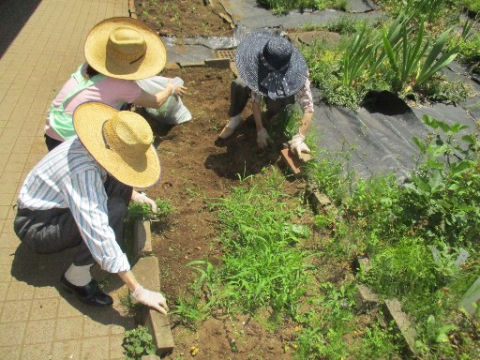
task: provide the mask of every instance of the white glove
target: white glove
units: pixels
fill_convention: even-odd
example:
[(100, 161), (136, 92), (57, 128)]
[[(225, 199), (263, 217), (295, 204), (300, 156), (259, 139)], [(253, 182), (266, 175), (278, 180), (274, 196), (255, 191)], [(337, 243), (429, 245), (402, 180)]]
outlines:
[(140, 285), (138, 285), (135, 290), (131, 293), (131, 297), (136, 301), (152, 308), (165, 315), (168, 311), (168, 307), (166, 303), (166, 299), (164, 297), (161, 293), (151, 291), (144, 288)]
[(304, 139), (305, 141), (305, 136), (300, 134), (296, 134), (298, 135), (293, 136), (292, 140), (288, 142), (290, 150), (295, 153), (300, 157), (301, 154), (305, 152), (307, 153), (311, 151), (310, 150), (309, 147), (305, 144)]
[(267, 141), (270, 139), (268, 134), (265, 128), (264, 128), (258, 132), (257, 135), (257, 143), (258, 147), (262, 149), (267, 147), (268, 145)]
[(157, 211), (157, 206), (156, 202), (151, 199), (143, 193), (136, 193), (138, 194), (134, 194), (134, 195), (132, 198), (133, 201), (140, 204), (146, 204), (151, 206), (152, 212), (156, 213)]

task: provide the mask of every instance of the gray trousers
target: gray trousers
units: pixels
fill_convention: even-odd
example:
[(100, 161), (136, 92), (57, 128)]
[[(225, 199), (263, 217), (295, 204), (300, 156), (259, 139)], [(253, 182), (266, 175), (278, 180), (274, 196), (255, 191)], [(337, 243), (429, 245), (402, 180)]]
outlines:
[[(251, 96), (251, 90), (241, 78), (237, 78), (231, 82), (231, 94), (230, 98), (231, 100), (229, 112), (229, 116), (232, 117), (241, 114)], [(275, 100), (265, 97), (265, 100), (269, 118), (277, 114), (282, 111), (285, 107), (295, 102), (294, 95), (289, 97)]]
[[(94, 260), (92, 255), (82, 238), (77, 225), (69, 209), (59, 208), (41, 210), (19, 209), (14, 222), (14, 230), (18, 237), (37, 253), (44, 254), (57, 253), (69, 248), (78, 247), (73, 261), (74, 265), (80, 266), (93, 264)], [(123, 230), (124, 220), (127, 214), (127, 209), (132, 193), (132, 188), (121, 183), (109, 176), (104, 186), (107, 193), (108, 199), (107, 203), (108, 211), (109, 225), (114, 231), (117, 243), (122, 247), (123, 245)]]

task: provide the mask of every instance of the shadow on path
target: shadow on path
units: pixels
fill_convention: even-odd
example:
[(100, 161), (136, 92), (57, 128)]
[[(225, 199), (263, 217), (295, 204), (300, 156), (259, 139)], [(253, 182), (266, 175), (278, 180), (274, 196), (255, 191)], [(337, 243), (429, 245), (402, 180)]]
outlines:
[[(122, 326), (128, 329), (131, 325), (132, 321), (126, 316), (121, 315), (114, 307), (96, 307), (87, 305), (79, 301), (74, 294), (69, 293), (61, 286), (59, 281), (62, 273), (67, 269), (70, 264), (75, 252), (75, 248), (66, 250), (60, 253), (44, 255), (35, 253), (23, 243), (21, 243), (13, 255), (14, 257), (11, 270), (11, 275), (18, 281), (24, 282), (36, 288), (47, 287), (54, 287), (59, 293), (71, 306), (90, 318), (95, 321), (105, 325), (117, 325)], [(116, 276), (104, 272), (94, 266), (92, 273), (93, 277), (102, 284), (105, 291), (109, 293), (119, 288), (122, 284), (121, 280)]]
[(0, 33), (2, 34), (0, 38), (0, 59), (4, 55), (7, 50), (30, 17), (34, 12), (42, 0), (0, 0)]

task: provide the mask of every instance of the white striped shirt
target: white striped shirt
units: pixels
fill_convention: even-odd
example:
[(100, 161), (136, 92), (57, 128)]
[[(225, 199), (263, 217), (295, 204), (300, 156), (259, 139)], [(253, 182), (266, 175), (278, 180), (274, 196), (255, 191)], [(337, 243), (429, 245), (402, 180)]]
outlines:
[(69, 208), (76, 222), (82, 237), (92, 254), (103, 270), (113, 273), (129, 270), (130, 266), (127, 258), (116, 241), (114, 231), (109, 225), (107, 202), (108, 198), (103, 183), (107, 175), (106, 171), (100, 166), (76, 137), (66, 141), (47, 154), (32, 170), (27, 176), (20, 191), (18, 201), (18, 207), (33, 210), (45, 210), (55, 208)]

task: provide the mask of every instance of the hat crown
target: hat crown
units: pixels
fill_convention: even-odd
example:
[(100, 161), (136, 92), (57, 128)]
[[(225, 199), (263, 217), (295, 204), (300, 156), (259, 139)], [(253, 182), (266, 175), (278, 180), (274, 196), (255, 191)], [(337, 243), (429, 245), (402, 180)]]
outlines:
[(148, 123), (138, 114), (128, 111), (120, 111), (104, 123), (103, 134), (106, 147), (119, 155), (125, 159), (133, 159), (143, 157), (148, 150), (153, 142), (153, 133)]
[(132, 27), (125, 26), (121, 26), (113, 29), (110, 34), (107, 45), (107, 56), (119, 62), (128, 62), (131, 64), (139, 60), (146, 53), (146, 43), (144, 38), (141, 33)]
[(277, 70), (279, 70), (287, 66), (290, 61), (293, 50), (293, 47), (289, 41), (283, 38), (279, 37), (273, 37), (266, 43), (263, 49), (263, 56), (268, 64)]

